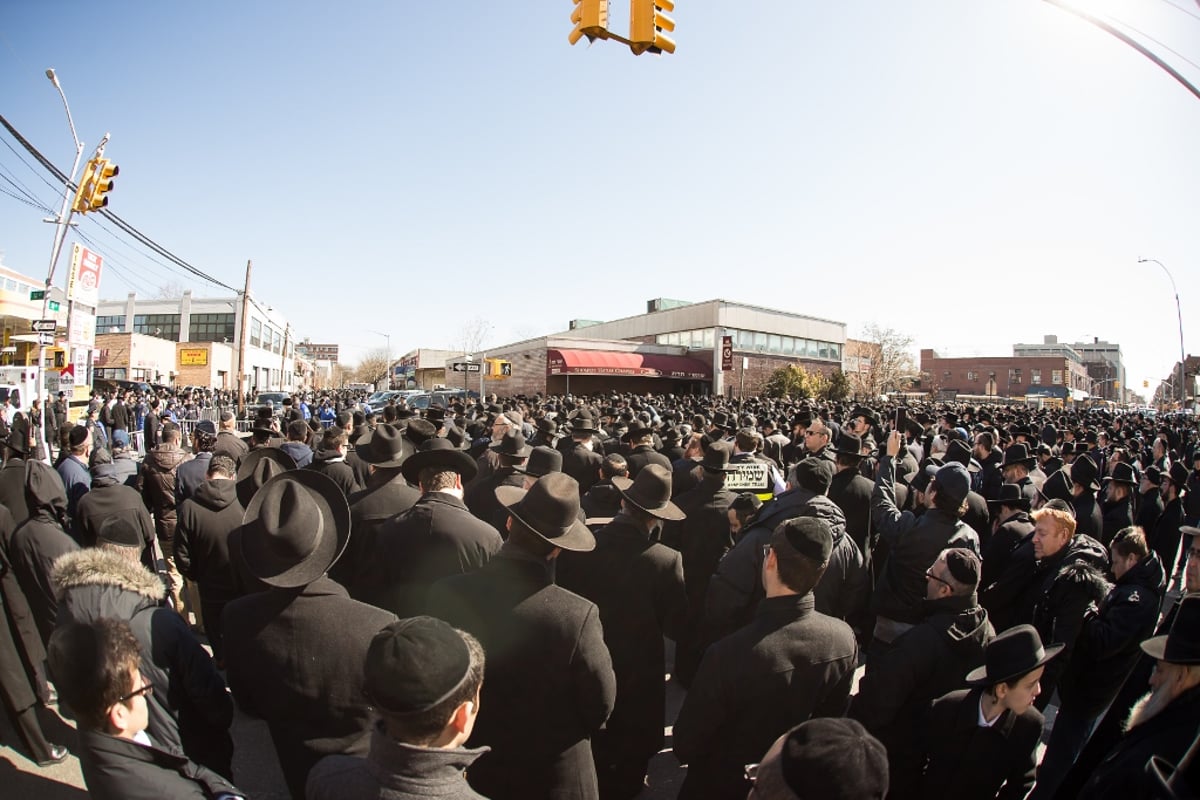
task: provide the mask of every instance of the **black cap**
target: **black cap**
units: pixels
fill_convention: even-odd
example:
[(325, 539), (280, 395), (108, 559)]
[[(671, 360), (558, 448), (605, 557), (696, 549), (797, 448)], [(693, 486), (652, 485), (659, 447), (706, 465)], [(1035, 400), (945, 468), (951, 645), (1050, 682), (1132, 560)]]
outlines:
[(833, 544), (832, 529), (826, 521), (816, 517), (797, 517), (781, 523), (777, 531), (782, 531), (787, 542), (794, 550), (818, 563), (827, 563), (832, 551)]
[(97, 544), (107, 544), (138, 549), (140, 551), (145, 543), (141, 534), (130, 518), (120, 517), (110, 517), (101, 524), (96, 536)]
[(977, 589), (980, 578), (981, 561), (975, 553), (965, 548), (951, 548), (945, 552), (945, 559), (949, 573), (957, 582)]
[(412, 714), (430, 710), (453, 695), (467, 678), (470, 668), (470, 650), (459, 631), (442, 621), (426, 615), (396, 620), (374, 636), (368, 648), (364, 668), (364, 690), (370, 700), (381, 710), (395, 714)]
[(833, 473), (833, 465), (828, 459), (817, 457), (812, 457), (802, 460), (795, 468), (795, 478), (798, 485), (817, 494), (825, 494), (828, 490), (832, 481)]
[(816, 718), (804, 722), (776, 740), (764, 756), (757, 770), (754, 796), (783, 800), (882, 800), (888, 790), (889, 776), (887, 751), (883, 744), (869, 733), (858, 721), (846, 718)]

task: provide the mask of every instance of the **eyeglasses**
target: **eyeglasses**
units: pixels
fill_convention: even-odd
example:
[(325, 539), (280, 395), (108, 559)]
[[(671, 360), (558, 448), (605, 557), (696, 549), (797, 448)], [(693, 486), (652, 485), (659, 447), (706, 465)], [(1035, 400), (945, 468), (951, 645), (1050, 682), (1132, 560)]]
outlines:
[(153, 686), (144, 676), (141, 676), (143, 685), (137, 689), (117, 699), (117, 702), (125, 702), (139, 695), (147, 697), (153, 694)]
[(772, 548), (771, 544), (765, 544), (761, 546), (761, 551), (762, 559), (765, 561), (768, 555)]
[(952, 589), (954, 588), (952, 584), (948, 581), (937, 576), (938, 575), (933, 574), (932, 570), (927, 570), (925, 573), (925, 577), (933, 580), (943, 584), (948, 587)]
[(815, 431), (810, 429), (805, 432), (805, 436), (829, 435), (827, 431), (821, 430)]

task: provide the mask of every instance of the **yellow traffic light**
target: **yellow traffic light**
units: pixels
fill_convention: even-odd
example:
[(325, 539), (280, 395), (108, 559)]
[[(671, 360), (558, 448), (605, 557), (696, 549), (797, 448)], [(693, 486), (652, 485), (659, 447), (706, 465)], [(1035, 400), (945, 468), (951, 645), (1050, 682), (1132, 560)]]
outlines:
[(94, 188), (89, 203), (89, 210), (97, 211), (109, 204), (107, 194), (113, 189), (113, 182), (112, 178), (119, 174), (119, 167), (107, 159), (97, 159), (94, 174)]
[(666, 14), (674, 10), (674, 0), (630, 0), (630, 46), (633, 53), (639, 55), (644, 52), (659, 53), (674, 53), (676, 48), (675, 41), (664, 34), (675, 30), (675, 21)]
[(96, 162), (94, 158), (85, 164), (84, 171), (79, 181), (77, 189), (72, 206), (72, 210), (78, 213), (86, 213), (90, 208), (88, 204), (94, 188), (94, 179)]
[(586, 36), (590, 42), (598, 38), (607, 38), (608, 0), (573, 0), (575, 6), (570, 19), (576, 25), (567, 38), (572, 46), (577, 43), (581, 37)]

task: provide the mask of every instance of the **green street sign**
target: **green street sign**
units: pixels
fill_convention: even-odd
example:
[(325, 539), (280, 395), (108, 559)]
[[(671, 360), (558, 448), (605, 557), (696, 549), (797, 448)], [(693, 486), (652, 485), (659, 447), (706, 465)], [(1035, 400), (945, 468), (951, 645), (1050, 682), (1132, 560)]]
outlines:
[(40, 300), (44, 299), (46, 294), (45, 290), (32, 290), (30, 294), (30, 300)]
[(60, 311), (60, 302), (52, 300), (48, 302), (48, 309), (51, 311)]

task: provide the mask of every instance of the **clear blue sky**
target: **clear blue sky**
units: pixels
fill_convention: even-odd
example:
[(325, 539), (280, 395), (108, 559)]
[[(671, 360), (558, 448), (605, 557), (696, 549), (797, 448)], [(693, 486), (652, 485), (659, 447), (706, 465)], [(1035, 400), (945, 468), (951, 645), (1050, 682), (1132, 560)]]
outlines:
[[(1147, 256), (1166, 263), (1179, 285), (1189, 352), (1200, 350), (1200, 102), (1132, 48), (1039, 0), (842, 0), (820, 3), (678, 1), (675, 56), (635, 56), (615, 42), (568, 46), (570, 0), (498, 3), (330, 2), (93, 3), (9, 0), (0, 6), (0, 112), (65, 172), (74, 152), (60, 100), (43, 70), (56, 68), (88, 152), (106, 130), (113, 135), (107, 154), (121, 166), (110, 209), (181, 257), (235, 287), (252, 259), (254, 294), (286, 312), (299, 336), (342, 343), (348, 361), (384, 343), (371, 329), (391, 333), (393, 351), (452, 345), (472, 317), (492, 323), (489, 345), (564, 329), (571, 318), (612, 319), (641, 312), (647, 298), (731, 299), (843, 320), (853, 336), (871, 321), (908, 332), (919, 345), (959, 354), (1005, 354), (1014, 342), (1098, 337), (1123, 344), (1131, 385), (1166, 375), (1179, 354), (1171, 284)], [(1200, 7), (1192, 0), (1076, 1), (1082, 7), (1110, 13), (1198, 84)], [(201, 294), (225, 293), (179, 277), (86, 219), (80, 227), (110, 260), (101, 295), (114, 298), (176, 282)], [(7, 267), (44, 276), (53, 233), (42, 212), (0, 193), (0, 245)], [(2, 145), (0, 176), (16, 177), (44, 203), (58, 208), (52, 189)], [(610, 26), (625, 32), (628, 4), (616, 0)]]

